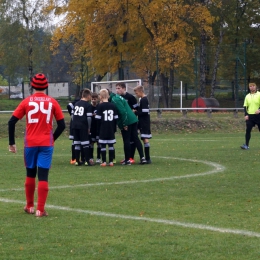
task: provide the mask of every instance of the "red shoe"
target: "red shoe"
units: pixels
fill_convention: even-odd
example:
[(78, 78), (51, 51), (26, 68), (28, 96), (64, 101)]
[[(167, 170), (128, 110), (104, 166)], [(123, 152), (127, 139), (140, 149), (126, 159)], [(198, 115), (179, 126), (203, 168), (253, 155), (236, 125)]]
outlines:
[(71, 158), (70, 163), (71, 164), (75, 164), (76, 160), (77, 159), (72, 160)]
[(34, 214), (34, 207), (29, 207), (29, 209), (26, 205), (24, 208), (24, 211), (28, 214)]
[(106, 162), (104, 162), (100, 164), (100, 166), (105, 167), (107, 166)]
[(114, 165), (113, 161), (112, 163), (111, 161), (109, 164), (110, 167), (113, 167)]
[(37, 210), (35, 214), (35, 217), (45, 217), (46, 216), (47, 218), (48, 214), (46, 211), (41, 212), (40, 210)]
[(132, 165), (133, 164), (135, 163), (135, 160), (131, 158), (129, 159)]

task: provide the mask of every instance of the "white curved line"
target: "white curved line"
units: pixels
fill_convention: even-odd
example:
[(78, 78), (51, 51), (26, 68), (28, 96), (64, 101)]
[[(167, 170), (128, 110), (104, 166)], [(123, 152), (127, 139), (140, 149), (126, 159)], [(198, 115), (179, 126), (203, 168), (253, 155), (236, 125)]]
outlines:
[[(199, 177), (218, 173), (225, 171), (225, 167), (219, 164), (212, 162), (200, 160), (174, 157), (168, 157), (158, 156), (155, 158), (167, 159), (171, 159), (183, 161), (187, 161), (205, 164), (210, 166), (214, 168), (210, 171), (209, 171), (202, 173), (189, 174), (181, 176), (175, 176), (160, 178), (141, 180), (122, 181), (120, 182), (108, 182), (90, 183), (74, 185), (50, 186), (49, 189), (65, 189), (69, 188), (86, 187), (100, 186), (107, 185), (118, 185), (127, 184), (146, 183), (155, 182), (168, 181), (176, 179)], [(22, 191), (25, 189), (23, 188), (14, 188), (12, 189), (0, 189), (0, 192), (13, 191)], [(141, 167), (145, 167), (145, 164), (144, 166)]]
[[(251, 237), (256, 237), (260, 238), (260, 233), (245, 230), (241, 230), (224, 228), (220, 228), (207, 225), (183, 222), (173, 220), (157, 219), (150, 218), (144, 217), (133, 216), (118, 214), (109, 213), (97, 211), (85, 210), (59, 206), (51, 205), (46, 204), (46, 208), (50, 208), (58, 210), (62, 210), (66, 211), (82, 213), (92, 215), (108, 217), (125, 219), (137, 221), (142, 221), (172, 225), (195, 229), (206, 230), (215, 232), (233, 234), (246, 236)], [(159, 157), (165, 159), (171, 159), (201, 163), (203, 163), (213, 167), (213, 170), (202, 173), (194, 174), (190, 174), (183, 176), (174, 176), (166, 178), (160, 178), (145, 180), (128, 181), (105, 183), (97, 183), (89, 184), (71, 185), (52, 187), (52, 189), (65, 188), (70, 188), (91, 186), (112, 185), (128, 184), (141, 183), (145, 183), (159, 181), (187, 178), (203, 176), (217, 173), (225, 171), (225, 167), (219, 164), (211, 162), (199, 160), (187, 159), (183, 158), (167, 157)], [(24, 202), (22, 201), (0, 198), (0, 202), (24, 204)], [(10, 189), (13, 190), (24, 190), (22, 189)], [(6, 190), (0, 190), (1, 191), (8, 191)]]

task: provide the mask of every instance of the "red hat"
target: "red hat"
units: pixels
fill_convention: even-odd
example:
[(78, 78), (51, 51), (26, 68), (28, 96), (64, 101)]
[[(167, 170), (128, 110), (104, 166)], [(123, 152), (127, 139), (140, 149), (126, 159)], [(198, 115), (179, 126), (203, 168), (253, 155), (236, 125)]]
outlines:
[(37, 90), (43, 90), (47, 88), (48, 88), (48, 81), (44, 74), (38, 73), (40, 74), (37, 74), (32, 78), (31, 83), (31, 87)]

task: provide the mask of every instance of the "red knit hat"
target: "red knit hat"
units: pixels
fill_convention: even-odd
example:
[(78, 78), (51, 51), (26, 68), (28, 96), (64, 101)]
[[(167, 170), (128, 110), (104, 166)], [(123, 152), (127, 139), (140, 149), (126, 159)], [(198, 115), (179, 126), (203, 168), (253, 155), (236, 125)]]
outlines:
[(32, 78), (31, 83), (32, 88), (36, 89), (37, 90), (43, 90), (47, 88), (48, 88), (48, 81), (45, 76), (45, 75), (40, 73), (38, 74), (37, 74)]

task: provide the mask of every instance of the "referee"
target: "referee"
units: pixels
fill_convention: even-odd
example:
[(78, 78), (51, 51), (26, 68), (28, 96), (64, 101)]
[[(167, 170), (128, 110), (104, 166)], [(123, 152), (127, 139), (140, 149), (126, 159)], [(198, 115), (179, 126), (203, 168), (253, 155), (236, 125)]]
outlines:
[(257, 91), (257, 87), (255, 83), (249, 83), (249, 92), (246, 96), (244, 102), (244, 108), (246, 127), (245, 142), (246, 143), (241, 146), (241, 149), (248, 150), (249, 148), (249, 140), (250, 142), (252, 128), (256, 125), (258, 126), (259, 132), (260, 130), (260, 109), (259, 111), (260, 105), (260, 92)]

